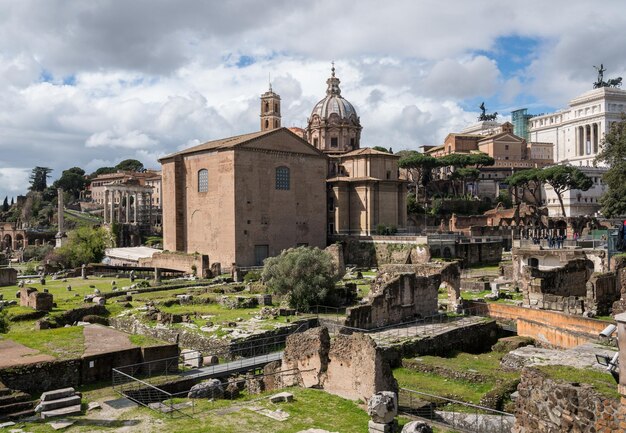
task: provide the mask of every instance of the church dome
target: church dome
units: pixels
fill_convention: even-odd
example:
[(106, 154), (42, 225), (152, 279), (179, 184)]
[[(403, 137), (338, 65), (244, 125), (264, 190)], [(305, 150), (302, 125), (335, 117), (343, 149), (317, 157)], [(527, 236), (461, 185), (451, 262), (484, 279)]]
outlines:
[(341, 96), (341, 91), (339, 87), (340, 80), (335, 77), (335, 69), (333, 65), (331, 77), (327, 80), (328, 88), (326, 92), (326, 97), (318, 102), (314, 107), (311, 114), (311, 118), (318, 115), (320, 119), (327, 119), (333, 114), (337, 114), (341, 120), (348, 120), (352, 118), (352, 120), (358, 122), (357, 112), (352, 104)]
[(331, 77), (326, 81), (328, 86), (325, 98), (319, 101), (313, 108), (306, 130), (305, 139), (316, 148), (328, 154), (339, 154), (348, 152), (359, 148), (361, 127), (359, 118), (353, 105), (341, 96), (341, 91), (339, 87), (340, 80), (335, 75), (335, 69), (333, 64)]

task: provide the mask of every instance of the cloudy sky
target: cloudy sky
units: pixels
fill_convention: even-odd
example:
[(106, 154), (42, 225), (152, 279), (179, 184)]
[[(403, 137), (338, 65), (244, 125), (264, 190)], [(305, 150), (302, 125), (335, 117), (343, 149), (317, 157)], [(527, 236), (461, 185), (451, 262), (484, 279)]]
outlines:
[(32, 166), (53, 167), (53, 180), (64, 169), (77, 165), (89, 172), (131, 157), (141, 160), (146, 166), (158, 168), (157, 157), (203, 141), (257, 130), (260, 94), (267, 90), (269, 73), (275, 91), (282, 96), (283, 126), (304, 126), (314, 104), (324, 96), (331, 63), (334, 59), (344, 96), (356, 106), (363, 126), (362, 147), (379, 145), (396, 149), (416, 149), (423, 144), (440, 144), (447, 133), (457, 131), (476, 119), (480, 102), (507, 117), (513, 109), (527, 107), (532, 114), (563, 108), (572, 97), (591, 88), (597, 76), (593, 66), (604, 62), (607, 76), (626, 76), (623, 30), (626, 26), (623, 1), (527, 0), (522, 2), (449, 0), (370, 1), (224, 0), (93, 0), (80, 2), (59, 0), (0, 0), (0, 198), (24, 193)]

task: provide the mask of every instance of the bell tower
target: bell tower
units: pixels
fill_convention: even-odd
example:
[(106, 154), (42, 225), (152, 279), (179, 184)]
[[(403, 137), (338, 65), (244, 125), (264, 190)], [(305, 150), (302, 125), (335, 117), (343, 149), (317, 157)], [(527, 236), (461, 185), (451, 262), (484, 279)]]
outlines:
[(281, 99), (279, 95), (273, 92), (270, 82), (268, 91), (261, 95), (261, 111), (260, 115), (261, 125), (261, 131), (266, 131), (281, 128), (281, 120), (280, 107)]

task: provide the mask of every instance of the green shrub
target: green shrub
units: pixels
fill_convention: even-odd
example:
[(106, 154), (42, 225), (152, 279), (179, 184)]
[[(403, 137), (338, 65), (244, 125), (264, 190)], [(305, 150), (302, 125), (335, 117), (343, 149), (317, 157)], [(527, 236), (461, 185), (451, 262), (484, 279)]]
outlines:
[(397, 227), (393, 225), (378, 224), (376, 228), (376, 233), (379, 235), (393, 235), (397, 233)]
[(290, 306), (300, 311), (307, 311), (311, 306), (321, 303), (339, 280), (339, 276), (334, 262), (330, 254), (318, 248), (300, 247), (283, 251), (279, 256), (266, 259), (262, 277), (270, 289), (278, 295), (287, 295)]
[(261, 278), (261, 274), (260, 272), (252, 271), (247, 273), (246, 273), (243, 279), (245, 283), (248, 283), (260, 280)]
[(29, 262), (27, 261), (33, 260), (38, 261), (42, 261), (45, 257), (53, 248), (51, 245), (42, 245), (38, 246), (32, 245), (28, 245), (30, 246), (25, 247), (23, 254), (23, 260)]
[(0, 311), (0, 333), (7, 333), (9, 330), (9, 321), (7, 317), (7, 313), (6, 310), (2, 310), (4, 311)]

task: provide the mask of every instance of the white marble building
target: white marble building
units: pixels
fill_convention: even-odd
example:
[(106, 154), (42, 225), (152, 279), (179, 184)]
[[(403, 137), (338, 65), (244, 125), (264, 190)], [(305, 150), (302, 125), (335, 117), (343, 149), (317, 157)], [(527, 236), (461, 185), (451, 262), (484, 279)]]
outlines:
[[(594, 166), (594, 160), (600, 149), (604, 136), (613, 122), (620, 121), (622, 112), (626, 111), (626, 91), (616, 88), (603, 87), (591, 90), (571, 100), (568, 108), (552, 113), (534, 117), (529, 120), (529, 130), (530, 140), (534, 142), (550, 142), (554, 144), (553, 151), (555, 163), (572, 165), (578, 167), (595, 181), (593, 185), (588, 191), (574, 190), (567, 192), (563, 198), (567, 216), (592, 215), (596, 214), (600, 208), (599, 199), (607, 188), (600, 179), (607, 168)], [(550, 216), (561, 216), (562, 212), (556, 195), (549, 186), (544, 186), (542, 194), (548, 207)]]
[(552, 142), (554, 146), (554, 159), (556, 163), (568, 163), (575, 166), (593, 166), (593, 160), (598, 152), (603, 138), (612, 123), (620, 120), (620, 113), (626, 110), (626, 91), (616, 88), (603, 87), (591, 90), (571, 100), (568, 108), (557, 112), (534, 117), (529, 120), (530, 142)]

